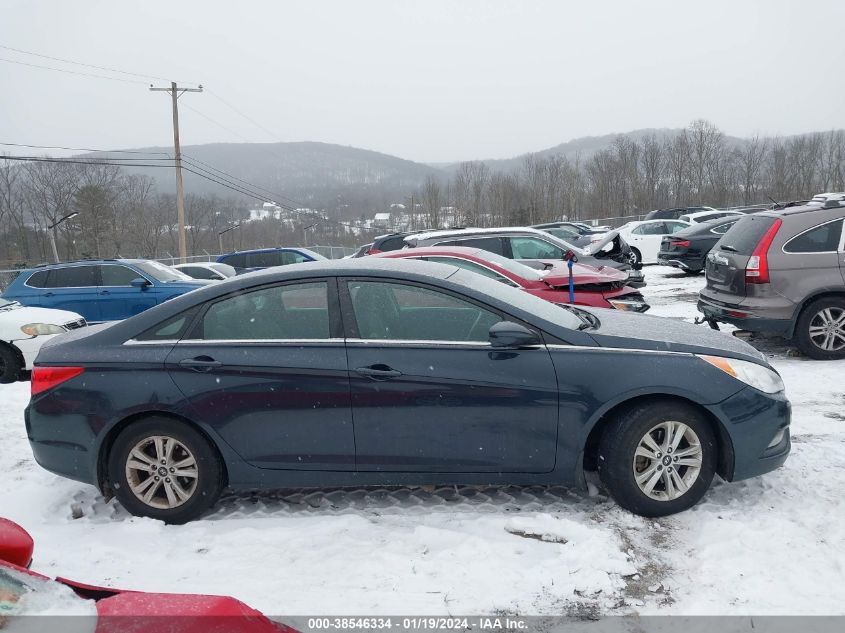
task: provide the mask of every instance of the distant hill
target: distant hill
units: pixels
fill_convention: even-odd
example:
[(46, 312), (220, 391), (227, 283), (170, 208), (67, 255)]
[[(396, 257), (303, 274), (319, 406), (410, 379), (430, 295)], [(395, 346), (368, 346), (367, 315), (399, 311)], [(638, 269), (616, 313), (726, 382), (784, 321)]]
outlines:
[[(217, 179), (226, 178), (239, 187), (247, 187), (238, 178), (268, 190), (266, 199), (290, 205), (282, 196), (297, 202), (297, 206), (332, 209), (348, 205), (356, 208), (372, 206), (381, 207), (399, 200), (422, 184), (428, 175), (437, 172), (436, 168), (374, 151), (318, 142), (297, 142), (293, 143), (222, 143), (182, 146), (185, 163), (184, 179), (186, 192), (201, 193), (215, 193), (221, 196), (239, 196), (235, 192), (188, 171), (193, 170)], [(155, 178), (161, 191), (173, 191), (175, 187), (172, 170), (144, 167), (126, 167), (130, 173), (143, 173)], [(146, 147), (131, 151), (162, 152), (172, 155), (172, 147)], [(125, 156), (121, 154), (98, 153), (84, 156), (99, 158)], [(231, 174), (232, 178), (216, 172), (210, 166)], [(274, 197), (270, 191), (281, 195)]]

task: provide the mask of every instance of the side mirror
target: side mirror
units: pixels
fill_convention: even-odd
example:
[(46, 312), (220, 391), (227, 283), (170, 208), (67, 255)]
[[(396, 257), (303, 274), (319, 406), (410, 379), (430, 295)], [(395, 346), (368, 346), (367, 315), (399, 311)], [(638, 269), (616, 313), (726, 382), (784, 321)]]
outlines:
[(0, 518), (0, 560), (22, 567), (29, 567), (32, 557), (34, 547), (34, 543), (32, 538), (21, 526), (7, 519)]
[(131, 286), (144, 290), (149, 286), (150, 286), (150, 282), (144, 278), (140, 277), (139, 278), (133, 279), (130, 283)]
[(517, 323), (507, 321), (503, 321), (493, 325), (489, 331), (489, 340), (493, 348), (500, 349), (517, 349), (541, 345), (541, 341), (539, 337), (536, 333)]

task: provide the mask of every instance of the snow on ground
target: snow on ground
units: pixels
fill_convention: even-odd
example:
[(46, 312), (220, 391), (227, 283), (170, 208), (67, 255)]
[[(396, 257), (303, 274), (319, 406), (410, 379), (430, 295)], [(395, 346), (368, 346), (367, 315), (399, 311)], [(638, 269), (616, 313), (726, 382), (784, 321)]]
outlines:
[[(143, 590), (230, 594), (271, 615), (364, 614), (474, 614), (499, 612), (593, 616), (606, 613), (742, 614), (845, 614), (842, 588), (845, 565), (845, 361), (822, 363), (789, 356), (781, 342), (755, 341), (782, 374), (794, 406), (793, 452), (783, 469), (736, 485), (717, 481), (702, 503), (686, 513), (658, 520), (641, 519), (619, 509), (603, 495), (586, 496), (561, 488), (531, 487), (288, 491), (256, 496), (228, 496), (205, 519), (180, 527), (131, 517), (115, 501), (105, 502), (93, 487), (55, 477), (33, 463), (21, 414), (29, 396), (27, 383), (0, 386), (0, 470), (5, 474), (0, 491), (0, 514), (24, 525), (36, 537), (35, 570), (91, 583)], [(694, 298), (704, 279), (686, 277), (667, 267), (648, 267), (645, 292), (654, 314), (691, 321), (696, 315)]]

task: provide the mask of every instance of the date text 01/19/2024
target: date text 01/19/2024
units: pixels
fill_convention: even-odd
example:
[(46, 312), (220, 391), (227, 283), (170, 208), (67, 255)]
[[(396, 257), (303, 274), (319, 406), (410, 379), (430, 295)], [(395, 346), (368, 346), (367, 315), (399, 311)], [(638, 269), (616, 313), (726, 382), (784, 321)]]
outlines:
[(527, 622), (520, 618), (511, 616), (503, 617), (442, 617), (438, 616), (400, 617), (326, 617), (308, 618), (307, 623), (308, 633), (322, 631), (355, 630), (390, 630), (394, 629), (411, 631), (415, 630), (434, 631), (476, 630), (485, 631), (522, 631), (528, 628)]

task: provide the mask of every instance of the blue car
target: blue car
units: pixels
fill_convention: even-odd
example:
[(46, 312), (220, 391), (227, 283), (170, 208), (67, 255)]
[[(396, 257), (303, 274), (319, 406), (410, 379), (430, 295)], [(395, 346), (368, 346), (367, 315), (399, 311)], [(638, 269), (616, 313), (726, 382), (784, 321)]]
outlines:
[(216, 259), (217, 263), (224, 263), (234, 267), (239, 274), (272, 267), (314, 261), (327, 260), (324, 256), (305, 248), (278, 247), (234, 252), (221, 255)]
[(44, 266), (23, 271), (2, 295), (4, 299), (14, 300), (24, 305), (67, 310), (80, 314), (90, 323), (125, 319), (163, 302), (213, 282), (194, 279), (158, 262), (138, 259), (117, 259), (113, 260), (90, 260)]

